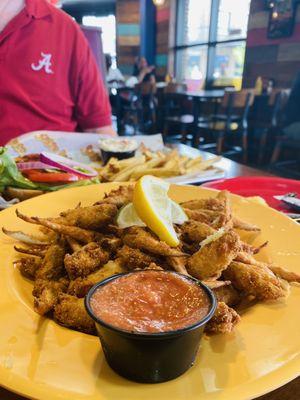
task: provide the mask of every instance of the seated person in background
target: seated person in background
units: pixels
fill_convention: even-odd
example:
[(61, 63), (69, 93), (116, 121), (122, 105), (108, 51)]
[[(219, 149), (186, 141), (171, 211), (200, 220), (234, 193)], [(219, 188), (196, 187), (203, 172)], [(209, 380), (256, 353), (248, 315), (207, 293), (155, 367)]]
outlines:
[(285, 118), (284, 122), (286, 127), (283, 129), (284, 135), (287, 138), (300, 141), (300, 72), (299, 72), (294, 82), (287, 104), (285, 108)]
[(23, 133), (36, 130), (87, 131), (116, 135), (111, 123), (111, 110), (106, 89), (103, 84), (96, 62), (87, 42), (78, 25), (67, 14), (43, 0), (0, 0), (0, 54), (5, 55), (0, 64), (0, 75), (1, 79), (0, 92), (0, 146)]
[(145, 82), (149, 82), (154, 84), (156, 82), (155, 75), (155, 67), (153, 66), (149, 66), (147, 60), (143, 57), (137, 57), (137, 58), (134, 65), (133, 76), (137, 77), (139, 83)]
[(117, 68), (112, 68), (112, 59), (110, 54), (105, 54), (106, 69), (107, 71), (106, 80), (108, 84), (111, 84), (116, 83), (121, 84), (125, 82), (124, 76), (122, 75), (121, 71)]

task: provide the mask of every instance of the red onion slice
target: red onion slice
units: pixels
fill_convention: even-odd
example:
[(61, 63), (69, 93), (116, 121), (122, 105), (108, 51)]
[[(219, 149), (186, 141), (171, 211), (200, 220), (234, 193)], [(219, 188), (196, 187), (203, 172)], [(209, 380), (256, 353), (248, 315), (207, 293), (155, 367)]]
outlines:
[[(17, 166), (20, 171), (28, 170), (33, 169), (49, 169), (49, 168), (53, 169), (54, 167), (48, 164), (44, 163), (40, 161), (31, 161), (27, 162), (21, 162), (17, 163)], [(55, 169), (57, 169), (56, 167)]]
[(40, 156), (41, 162), (42, 162), (52, 167), (84, 177), (88, 177), (89, 178), (94, 177), (98, 175), (96, 171), (92, 168), (86, 165), (55, 154), (46, 152), (42, 152)]

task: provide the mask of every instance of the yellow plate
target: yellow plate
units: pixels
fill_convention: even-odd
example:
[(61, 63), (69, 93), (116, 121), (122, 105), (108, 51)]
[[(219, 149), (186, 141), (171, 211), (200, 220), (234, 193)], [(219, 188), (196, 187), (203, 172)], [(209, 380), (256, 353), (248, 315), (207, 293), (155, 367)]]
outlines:
[[(151, 385), (139, 384), (125, 380), (116, 374), (107, 366), (97, 338), (63, 328), (48, 319), (39, 317), (32, 309), (31, 283), (25, 280), (12, 265), (15, 256), (13, 240), (0, 233), (1, 279), (0, 284), (0, 384), (9, 389), (31, 398), (50, 400), (97, 400), (163, 400), (167, 399), (178, 400), (216, 400), (250, 399), (272, 390), (296, 377), (300, 369), (300, 344), (299, 337), (300, 315), (300, 288), (292, 286), (290, 296), (285, 304), (257, 305), (244, 314), (234, 333), (203, 339), (195, 365), (181, 377), (167, 383)], [(295, 271), (300, 271), (300, 226), (272, 209), (237, 196), (232, 196), (234, 212), (247, 221), (259, 224), (263, 232), (258, 236), (252, 234), (247, 238), (257, 244), (269, 240), (269, 246), (261, 252), (260, 259), (273, 261)], [(38, 197), (21, 203), (18, 208), (28, 215), (55, 216), (59, 211), (75, 206), (80, 200), (84, 206), (92, 203), (117, 184), (105, 184), (66, 190)], [(180, 201), (215, 195), (215, 191), (194, 187), (179, 187), (173, 186), (171, 192), (173, 199)], [(17, 219), (14, 213), (16, 206), (0, 213), (0, 226), (15, 230), (20, 229), (33, 233), (35, 227)]]

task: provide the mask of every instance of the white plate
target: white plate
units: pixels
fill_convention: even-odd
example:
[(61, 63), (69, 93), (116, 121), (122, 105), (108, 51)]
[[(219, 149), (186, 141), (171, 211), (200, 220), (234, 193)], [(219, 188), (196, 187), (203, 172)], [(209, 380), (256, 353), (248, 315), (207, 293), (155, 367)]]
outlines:
[[(8, 145), (9, 153), (14, 157), (31, 153), (39, 153), (43, 151), (49, 151), (63, 155), (83, 163), (90, 163), (91, 161), (86, 153), (87, 146), (91, 146), (94, 150), (98, 151), (98, 143), (101, 138), (106, 136), (92, 133), (63, 132), (53, 131), (34, 131), (20, 136), (10, 141)], [(166, 179), (170, 182), (178, 184), (197, 184), (225, 177), (225, 171), (216, 167), (210, 169), (196, 174), (183, 175)], [(157, 133), (156, 135), (138, 135), (133, 137), (139, 144), (143, 143), (147, 147), (153, 151), (163, 150), (167, 148), (164, 145), (162, 135)], [(180, 145), (179, 150), (180, 154), (195, 158), (202, 154), (200, 151), (189, 146)]]

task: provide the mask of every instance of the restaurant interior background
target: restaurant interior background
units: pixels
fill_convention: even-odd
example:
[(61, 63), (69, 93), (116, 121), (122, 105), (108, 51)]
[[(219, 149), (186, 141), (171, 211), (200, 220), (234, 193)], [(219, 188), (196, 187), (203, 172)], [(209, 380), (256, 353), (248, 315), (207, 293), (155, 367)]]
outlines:
[[(78, 23), (91, 48), (105, 86), (101, 85), (89, 52), (84, 45), (85, 58), (68, 56), (67, 67), (59, 60), (62, 74), (50, 69), (52, 54), (41, 53), (43, 60), (30, 61), (32, 70), (42, 70), (53, 97), (59, 101), (58, 88), (48, 77), (66, 77), (67, 89), (61, 90), (62, 98), (70, 90), (71, 105), (68, 109), (72, 118), (78, 109), (78, 119), (71, 135), (63, 129), (51, 129), (46, 118), (41, 128), (36, 124), (37, 112), (30, 119), (30, 132), (22, 132), (0, 148), (0, 251), (2, 270), (0, 285), (0, 321), (5, 328), (0, 335), (0, 400), (51, 399), (221, 399), (300, 400), (299, 353), (299, 315), (300, 253), (299, 248), (300, 198), (300, 0), (47, 0), (67, 13)], [(197, 287), (208, 285), (216, 294), (216, 314), (214, 307), (193, 325), (173, 326), (163, 329), (153, 313), (157, 299), (158, 309), (168, 311), (163, 298), (142, 282), (141, 308), (135, 306), (136, 299), (121, 288), (106, 296), (113, 301), (120, 299), (122, 309), (137, 310), (137, 321), (154, 321), (159, 329), (155, 331), (124, 327), (95, 313), (90, 304), (93, 289), (124, 275), (136, 277), (135, 273), (180, 273), (197, 280)], [(210, 333), (218, 335), (201, 343), (200, 358), (186, 361), (185, 351), (193, 347), (183, 338), (186, 333), (196, 344), (210, 316)], [(159, 294), (165, 286), (169, 298), (176, 298), (169, 322), (180, 305), (188, 310), (191, 304), (185, 293), (176, 294), (166, 286), (155, 283)], [(29, 102), (36, 96), (39, 114), (45, 115), (38, 99), (46, 98), (48, 104), (57, 103), (29, 79), (33, 95), (27, 95)], [(176, 371), (176, 380), (162, 385), (147, 384), (159, 380), (161, 367)], [(94, 319), (107, 330), (101, 343), (89, 334), (95, 334)], [(99, 110), (100, 117), (84, 127), (81, 121)], [(57, 24), (60, 34), (72, 20), (52, 9), (67, 25)], [(179, 379), (178, 366), (183, 361), (191, 370)], [(100, 100), (79, 109), (77, 98), (93, 100)], [(107, 308), (122, 319), (122, 310), (107, 303)], [(132, 364), (132, 375), (123, 373), (122, 364)], [(122, 376), (145, 382), (147, 386), (123, 380)], [(11, 98), (22, 105), (12, 84)], [(21, 114), (10, 112), (10, 120), (22, 120)], [(106, 92), (107, 88), (112, 110), (112, 129)], [(80, 72), (74, 82), (69, 65)], [(152, 381), (139, 377), (145, 371), (154, 377)], [(68, 44), (63, 49), (73, 49), (69, 37), (65, 35)], [(128, 285), (126, 289), (138, 294), (137, 287)], [(152, 312), (151, 318), (142, 312), (144, 307)], [(127, 343), (123, 352), (118, 336)], [(62, 47), (57, 45), (56, 54), (63, 55)], [(17, 59), (14, 70), (22, 71)], [(57, 100), (58, 118), (62, 108)], [(129, 353), (138, 348), (138, 357)], [(37, 83), (41, 75), (32, 73)], [(122, 138), (114, 138), (115, 129)]]
[[(119, 134), (150, 133), (163, 132), (166, 141), (179, 141), (267, 170), (283, 176), (300, 178), (300, 170), (298, 156), (300, 145), (297, 135), (285, 137), (286, 109), (292, 87), (299, 71), (300, 11), (298, 1), (288, 0), (174, 0), (63, 0), (61, 6), (68, 13), (82, 26), (93, 48), (102, 72), (106, 73), (104, 58), (101, 53), (110, 54), (112, 58), (112, 69), (118, 68), (124, 76), (124, 83), (118, 82), (108, 83), (115, 121)], [(150, 65), (155, 65), (156, 88), (147, 93), (139, 93), (129, 85), (137, 55), (144, 56)], [(205, 89), (237, 91), (252, 90), (253, 98), (241, 104), (239, 110), (228, 110), (220, 99), (197, 98), (199, 105), (191, 95)], [(97, 44), (92, 36), (93, 28), (99, 38), (99, 27), (102, 32), (102, 44)], [(181, 89), (188, 95), (179, 99), (173, 95)], [(225, 145), (220, 146), (220, 136), (225, 136)], [(233, 122), (238, 122), (239, 127), (234, 130)], [(220, 134), (219, 122), (223, 123)]]

